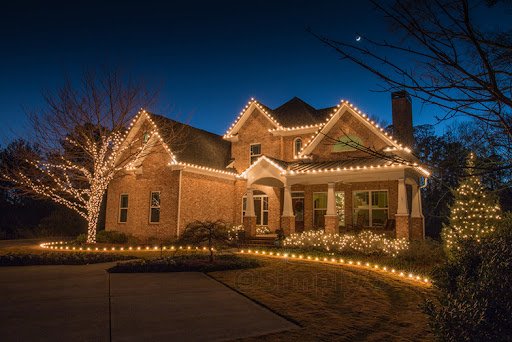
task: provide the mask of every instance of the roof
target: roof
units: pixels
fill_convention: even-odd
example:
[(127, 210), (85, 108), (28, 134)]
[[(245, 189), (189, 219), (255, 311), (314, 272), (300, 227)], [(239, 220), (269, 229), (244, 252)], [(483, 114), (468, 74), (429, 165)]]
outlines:
[(282, 126), (287, 127), (292, 127), (296, 126), (317, 124), (325, 121), (325, 120), (334, 107), (325, 108), (321, 109), (317, 109), (307, 103), (298, 97), (294, 97), (275, 109), (271, 109), (265, 106), (265, 107)]
[(158, 127), (160, 134), (167, 145), (171, 147), (172, 151), (179, 162), (194, 164), (221, 170), (225, 170), (231, 159), (231, 143), (225, 140), (219, 135), (170, 119), (160, 115), (150, 114), (152, 119)]
[(341, 160), (320, 162), (300, 162), (290, 163), (288, 167), (288, 171), (303, 172), (308, 172), (322, 170), (351, 169), (350, 168), (366, 168), (374, 167), (391, 164), (392, 163), (388, 160), (372, 157), (368, 157), (366, 158), (357, 158)]

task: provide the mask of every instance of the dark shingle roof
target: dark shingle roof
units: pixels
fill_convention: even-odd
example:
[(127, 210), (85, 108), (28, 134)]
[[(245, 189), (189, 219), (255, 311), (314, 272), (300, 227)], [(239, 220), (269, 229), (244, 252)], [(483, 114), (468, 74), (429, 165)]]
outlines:
[(222, 136), (158, 115), (150, 114), (158, 128), (162, 137), (175, 155), (178, 161), (217, 169), (221, 170), (225, 170), (231, 159), (231, 142), (224, 140)]
[(324, 122), (334, 107), (332, 107), (321, 109), (316, 109), (304, 101), (297, 97), (295, 97), (275, 109), (270, 109), (264, 106), (273, 116), (279, 123), (285, 127), (290, 127), (316, 124)]

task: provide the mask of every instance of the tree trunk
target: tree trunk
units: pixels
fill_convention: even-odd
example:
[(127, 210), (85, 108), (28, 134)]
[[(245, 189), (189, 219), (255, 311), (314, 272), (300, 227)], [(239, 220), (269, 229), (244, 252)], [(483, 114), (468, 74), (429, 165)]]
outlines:
[(96, 237), (97, 227), (100, 211), (102, 201), (105, 190), (98, 190), (92, 194), (87, 205), (88, 213), (87, 211), (88, 222), (87, 239), (87, 243), (96, 243)]

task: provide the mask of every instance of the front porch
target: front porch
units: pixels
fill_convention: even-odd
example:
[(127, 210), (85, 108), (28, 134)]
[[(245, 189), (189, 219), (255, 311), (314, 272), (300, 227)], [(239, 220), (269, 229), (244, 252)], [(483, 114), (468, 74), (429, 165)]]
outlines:
[[(356, 232), (364, 229), (385, 233), (391, 236), (413, 240), (424, 240), (424, 220), (421, 209), (420, 182), (419, 175), (403, 165), (394, 165), (379, 167), (370, 165), (345, 167), (332, 167), (328, 169), (311, 169), (300, 171), (286, 169), (275, 161), (266, 157), (262, 157), (243, 173), (246, 188), (243, 212), (243, 223), (247, 236), (254, 237), (259, 235), (256, 228), (267, 225), (272, 233), (277, 228), (283, 229), (285, 235), (311, 230), (323, 230), (329, 234)], [(260, 198), (268, 194), (276, 194), (277, 200), (266, 202), (266, 213), (260, 213), (261, 206), (255, 198)], [(274, 220), (274, 226), (269, 225), (268, 217), (278, 217), (278, 221)], [(263, 214), (267, 216), (267, 222), (263, 218)]]

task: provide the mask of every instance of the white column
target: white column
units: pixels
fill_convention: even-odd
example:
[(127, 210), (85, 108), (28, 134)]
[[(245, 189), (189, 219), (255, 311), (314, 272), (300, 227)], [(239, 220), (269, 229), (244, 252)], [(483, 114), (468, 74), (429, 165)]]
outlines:
[(412, 189), (412, 200), (411, 217), (419, 218), (423, 217), (422, 213), (421, 200), (421, 194), (418, 186), (413, 184)]
[(405, 180), (403, 179), (398, 179), (398, 201), (397, 214), (400, 215), (408, 215), (407, 200), (407, 193), (406, 189)]
[(333, 215), (331, 216), (337, 215), (336, 209), (335, 192), (335, 184), (334, 182), (330, 182), (329, 184), (328, 182), (327, 202), (327, 208), (326, 215)]
[(245, 216), (248, 217), (255, 217), (254, 201), (253, 194), (253, 189), (251, 188), (247, 188), (247, 198)]
[(282, 216), (285, 217), (293, 217), (294, 215), (292, 203), (291, 188), (290, 184), (284, 187), (283, 210)]

